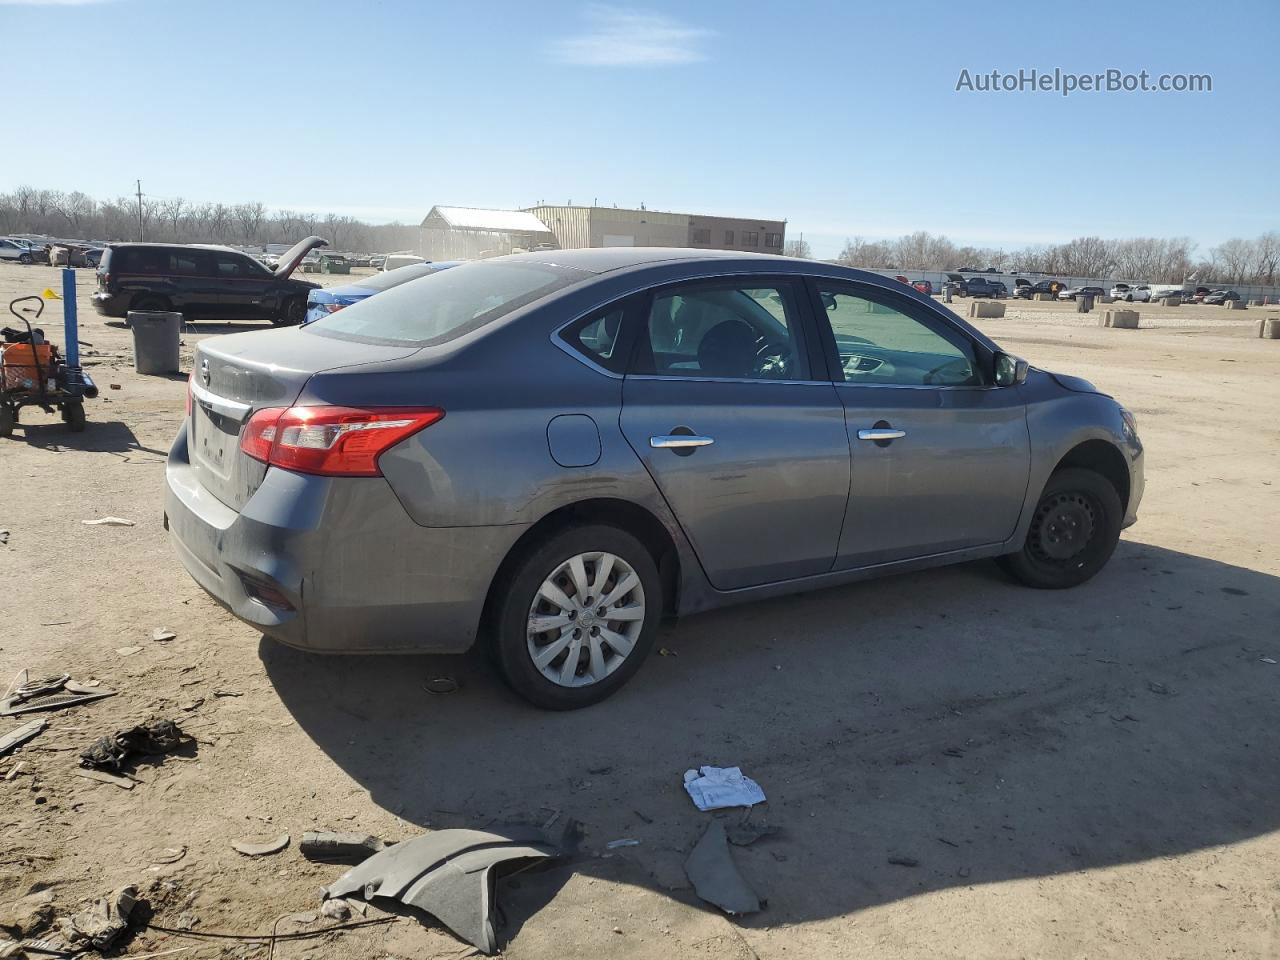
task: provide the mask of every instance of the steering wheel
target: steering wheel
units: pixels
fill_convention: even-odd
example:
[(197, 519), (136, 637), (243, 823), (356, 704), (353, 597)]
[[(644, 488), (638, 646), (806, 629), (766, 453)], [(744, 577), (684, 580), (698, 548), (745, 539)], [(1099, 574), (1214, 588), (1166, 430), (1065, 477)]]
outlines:
[[(922, 379), (925, 385), (959, 385), (969, 382), (972, 378), (972, 369), (967, 358), (960, 357), (948, 361), (929, 370)], [(959, 379), (940, 379), (945, 375), (952, 372), (957, 375)]]
[(759, 335), (756, 342), (756, 360), (753, 366), (753, 377), (772, 379), (785, 379), (789, 372), (790, 350), (787, 346), (773, 343), (765, 335)]

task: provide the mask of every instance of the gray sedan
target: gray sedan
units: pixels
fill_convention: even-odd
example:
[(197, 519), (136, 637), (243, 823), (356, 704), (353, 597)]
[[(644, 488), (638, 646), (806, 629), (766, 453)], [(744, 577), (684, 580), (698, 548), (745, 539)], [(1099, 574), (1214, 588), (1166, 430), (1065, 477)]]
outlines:
[(999, 557), (1014, 577), (1035, 587), (1080, 585), (1103, 568), (1143, 494), (1142, 448), (1130, 413), (1082, 379), (1032, 369), (928, 297), (874, 274), (792, 258), (641, 247), (533, 253), (470, 263), (392, 289), (306, 326), (205, 339), (198, 347), (190, 388), (190, 412), (168, 458), (165, 512), (175, 547), (192, 576), (232, 613), (284, 643), (316, 652), (460, 652), (482, 638), (513, 688), (541, 708), (583, 707), (610, 695), (641, 667), (663, 619), (743, 601), (975, 558)]

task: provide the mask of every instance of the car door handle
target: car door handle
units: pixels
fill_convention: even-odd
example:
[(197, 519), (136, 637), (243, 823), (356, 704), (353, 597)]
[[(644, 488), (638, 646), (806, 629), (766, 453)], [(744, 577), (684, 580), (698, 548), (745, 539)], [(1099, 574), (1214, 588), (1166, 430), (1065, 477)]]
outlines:
[(892, 428), (870, 428), (868, 429), (859, 429), (857, 433), (858, 439), (862, 440), (883, 442), (902, 438), (906, 436), (906, 432), (904, 430)]
[(660, 449), (693, 448), (707, 446), (714, 443), (714, 439), (709, 437), (689, 434), (679, 434), (675, 435), (669, 435), (651, 436), (649, 443), (652, 448)]

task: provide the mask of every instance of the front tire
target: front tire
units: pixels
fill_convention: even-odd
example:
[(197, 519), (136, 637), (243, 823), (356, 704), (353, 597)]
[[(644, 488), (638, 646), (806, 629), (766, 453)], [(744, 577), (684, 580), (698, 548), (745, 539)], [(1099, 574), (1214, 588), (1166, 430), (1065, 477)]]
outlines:
[(28, 253), (19, 254), (18, 261), (19, 263), (25, 265), (30, 265), (33, 261), (33, 257)]
[(1043, 589), (1064, 589), (1082, 584), (1098, 573), (1111, 557), (1119, 538), (1123, 509), (1118, 492), (1106, 478), (1092, 470), (1067, 468), (1055, 472), (1048, 481), (1037, 505), (1022, 550), (999, 558), (1005, 568), (1026, 585)]
[(497, 588), (491, 638), (500, 671), (513, 690), (537, 707), (550, 710), (569, 710), (588, 706), (611, 696), (637, 672), (654, 643), (663, 606), (662, 585), (654, 559), (639, 540), (622, 530), (604, 524), (563, 529), (523, 556)]
[(15, 410), (6, 403), (0, 403), (0, 438), (7, 438), (11, 436), (17, 421), (17, 416)]

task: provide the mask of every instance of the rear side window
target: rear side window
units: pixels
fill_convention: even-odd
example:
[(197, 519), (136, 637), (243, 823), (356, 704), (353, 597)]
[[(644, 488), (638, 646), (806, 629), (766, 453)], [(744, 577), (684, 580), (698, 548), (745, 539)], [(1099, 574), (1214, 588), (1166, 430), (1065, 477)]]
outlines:
[(453, 339), (590, 276), (586, 271), (546, 264), (498, 262), (472, 262), (400, 285), (306, 325), (307, 332), (381, 342), (427, 345)]
[(618, 305), (603, 313), (580, 322), (563, 332), (563, 338), (566, 343), (600, 366), (612, 372), (624, 373), (627, 359), (622, 344), (622, 330), (626, 309), (625, 305)]

